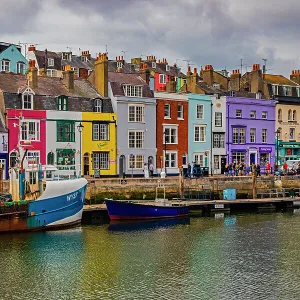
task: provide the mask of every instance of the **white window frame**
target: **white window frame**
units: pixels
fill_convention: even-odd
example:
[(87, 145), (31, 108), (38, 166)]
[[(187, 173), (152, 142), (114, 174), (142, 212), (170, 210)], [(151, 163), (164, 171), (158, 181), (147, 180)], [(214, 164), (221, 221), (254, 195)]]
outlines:
[(127, 97), (133, 97), (142, 98), (143, 86), (139, 85), (130, 85), (125, 84), (123, 87), (124, 95)]
[(165, 168), (171, 169), (175, 169), (178, 168), (178, 155), (177, 151), (169, 151), (167, 150), (165, 154)]
[[(170, 104), (166, 103), (164, 105), (164, 119), (170, 119), (171, 117), (171, 108)], [(166, 114), (166, 107), (168, 111), (168, 114)]]
[(242, 110), (240, 109), (236, 109), (236, 118), (241, 118), (242, 116)]
[(4, 59), (2, 59), (1, 64), (1, 71), (6, 72), (10, 72), (10, 60)]
[(246, 156), (246, 152), (237, 151), (233, 151), (235, 152), (232, 152), (232, 161), (235, 162), (245, 162)]
[(96, 122), (92, 124), (92, 140), (94, 141), (105, 140), (105, 141), (109, 140), (109, 124), (107, 123), (98, 123)]
[(194, 142), (201, 142), (199, 143), (203, 142), (206, 142), (206, 125), (194, 125)]
[(268, 112), (266, 111), (262, 111), (262, 119), (267, 119), (268, 117)]
[(48, 66), (54, 66), (54, 59), (52, 58), (48, 58)]
[(17, 73), (20, 74), (25, 74), (26, 66), (24, 62), (17, 62), (16, 66), (17, 70)]
[(225, 148), (225, 133), (213, 133), (213, 148), (219, 148), (217, 149), (223, 148), (221, 149)]
[(163, 131), (164, 132), (163, 137), (163, 144), (178, 144), (178, 126), (164, 126)]
[(28, 165), (33, 164), (37, 165), (38, 164), (40, 163), (40, 151), (38, 150), (28, 150), (27, 155), (26, 153), (26, 157), (28, 164)]
[[(33, 94), (26, 91), (22, 94), (22, 109), (25, 110), (33, 110), (33, 99), (34, 95)], [(26, 107), (25, 107), (24, 103), (25, 105), (25, 98), (27, 98), (26, 101), (27, 104), (30, 104), (30, 108)], [(26, 97), (30, 97), (30, 103), (28, 100), (27, 102), (28, 98)]]
[(145, 164), (144, 155), (139, 155), (139, 154), (137, 155), (128, 155), (128, 170), (140, 170), (144, 168), (144, 162)]
[(152, 62), (152, 68), (156, 68), (156, 62)]
[(184, 120), (184, 108), (183, 104), (178, 104), (177, 111), (177, 119), (182, 120)]
[(166, 71), (169, 72), (170, 70), (170, 66), (168, 65), (166, 65)]
[(50, 77), (57, 77), (57, 70), (55, 69), (47, 69), (47, 76)]
[(92, 166), (93, 170), (109, 170), (110, 168), (110, 163), (109, 154), (111, 154), (107, 151), (95, 151), (94, 153), (93, 151)]
[(250, 143), (256, 143), (256, 128), (250, 128)]
[(222, 123), (223, 119), (222, 121), (223, 115), (222, 117), (222, 112), (215, 112), (215, 127), (222, 127)]
[(251, 110), (250, 113), (250, 118), (255, 119), (256, 119), (256, 111), (255, 110)]
[(71, 70), (74, 71), (75, 76), (78, 77), (79, 77), (79, 68), (71, 67)]
[(196, 119), (202, 119), (203, 121), (204, 117), (204, 105), (202, 104), (197, 104), (196, 107)]
[(117, 61), (117, 68), (122, 68), (123, 65), (121, 61)]
[(262, 129), (262, 143), (267, 143), (267, 129)]
[(128, 130), (128, 148), (131, 149), (144, 149), (145, 136), (145, 132), (142, 130)]
[(164, 74), (159, 74), (159, 83), (162, 84), (166, 84), (166, 75)]
[(88, 57), (86, 56), (81, 56), (81, 61), (83, 62), (87, 62), (88, 61)]
[(276, 85), (272, 85), (272, 90), (274, 95), (278, 95), (278, 87), (280, 86)]
[[(21, 133), (21, 141), (40, 141), (40, 122), (39, 120), (29, 119), (25, 119), (21, 120), (21, 129), (20, 127)], [(35, 131), (36, 132), (32, 133), (32, 129), (28, 128), (33, 125), (29, 125), (34, 123)], [(23, 123), (26, 127), (27, 125), (27, 128), (23, 128)], [(25, 134), (27, 138), (22, 138), (25, 137)]]
[(199, 164), (201, 166), (199, 167), (204, 167), (205, 165), (205, 158), (204, 160), (205, 154), (203, 153), (194, 153), (193, 156), (193, 161), (195, 164)]
[(128, 122), (133, 123), (144, 123), (145, 115), (145, 105), (137, 104), (129, 104), (128, 107)]
[(102, 112), (102, 100), (100, 99), (95, 99), (94, 102), (94, 112)]

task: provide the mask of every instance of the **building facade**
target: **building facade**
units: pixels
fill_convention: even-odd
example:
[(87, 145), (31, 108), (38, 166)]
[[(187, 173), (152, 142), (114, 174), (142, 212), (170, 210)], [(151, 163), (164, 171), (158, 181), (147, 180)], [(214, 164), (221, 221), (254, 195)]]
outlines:
[(166, 175), (179, 175), (180, 167), (187, 168), (188, 160), (188, 110), (189, 112), (188, 103), (188, 98), (187, 94), (160, 92), (156, 92), (154, 96), (157, 102), (156, 119), (157, 120), (156, 127), (156, 144), (157, 146), (156, 161), (159, 174), (164, 168)]
[(212, 101), (212, 97), (209, 95), (194, 94), (190, 93), (188, 96), (188, 109), (189, 113), (188, 118), (188, 158), (190, 163), (194, 163), (205, 169), (205, 171), (211, 174), (213, 166), (212, 165)]
[(236, 97), (227, 97), (226, 104), (227, 108), (226, 109), (226, 144), (227, 160), (229, 163), (234, 162), (243, 162), (250, 165), (259, 163), (263, 172), (266, 162), (269, 162), (273, 168), (275, 161), (275, 107), (276, 103), (274, 100), (256, 99)]

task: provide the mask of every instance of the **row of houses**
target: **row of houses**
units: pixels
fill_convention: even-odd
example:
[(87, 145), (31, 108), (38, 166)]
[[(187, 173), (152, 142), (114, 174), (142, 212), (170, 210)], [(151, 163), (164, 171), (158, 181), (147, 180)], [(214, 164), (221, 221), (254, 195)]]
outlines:
[[(90, 68), (88, 72), (78, 71), (83, 76), (78, 76), (70, 63), (74, 57), (60, 56), (60, 74), (48, 71), (48, 57), (31, 59), (26, 74), (18, 74), (4, 70), (0, 74), (0, 109), (2, 144), (0, 155), (0, 161), (5, 169), (4, 176), (8, 177), (7, 170), (16, 163), (18, 139), (28, 150), (27, 155), (31, 163), (54, 164), (61, 168), (74, 167), (82, 165), (82, 173), (86, 175), (115, 176), (129, 176), (142, 175), (144, 168), (152, 163), (158, 174), (164, 168), (168, 176), (178, 174), (180, 166), (187, 167), (188, 163), (197, 163), (206, 168), (211, 175), (223, 173), (226, 162), (243, 161), (248, 164), (259, 163), (262, 167), (269, 161), (273, 166), (277, 160), (280, 164), (287, 159), (300, 159), (300, 135), (299, 124), (297, 120), (300, 100), (300, 71), (293, 71), (289, 79), (281, 75), (264, 74), (257, 64), (253, 65), (252, 71), (242, 75), (238, 70), (234, 70), (230, 76), (224, 71), (215, 71), (211, 65), (207, 65), (199, 71), (189, 69), (185, 75), (176, 65), (170, 66), (166, 59), (158, 60), (153, 56), (133, 59), (127, 64), (121, 56), (109, 61), (106, 53), (100, 54), (93, 60), (85, 50), (86, 62)], [(36, 49), (30, 49), (29, 53), (37, 53)]]

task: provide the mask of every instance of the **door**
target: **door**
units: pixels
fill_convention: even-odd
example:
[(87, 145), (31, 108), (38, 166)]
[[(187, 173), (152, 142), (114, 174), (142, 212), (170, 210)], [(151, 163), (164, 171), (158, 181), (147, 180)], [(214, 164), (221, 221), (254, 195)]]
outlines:
[(226, 162), (226, 157), (221, 157), (221, 174), (224, 174), (225, 170)]
[(84, 173), (85, 177), (87, 175), (89, 175), (89, 153), (85, 153), (84, 156)]
[(6, 160), (4, 159), (0, 159), (0, 164), (2, 168), (2, 179), (5, 180), (6, 178)]
[(124, 176), (125, 172), (125, 156), (123, 155), (121, 155), (119, 159), (119, 176), (122, 176), (120, 177)]
[(256, 153), (250, 153), (250, 159), (249, 157), (250, 163), (251, 166), (253, 163), (256, 164)]

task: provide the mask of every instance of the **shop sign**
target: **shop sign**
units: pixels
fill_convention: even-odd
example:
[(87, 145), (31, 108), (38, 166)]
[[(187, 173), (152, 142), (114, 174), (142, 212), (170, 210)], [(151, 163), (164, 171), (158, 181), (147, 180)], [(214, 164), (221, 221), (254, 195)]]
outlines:
[(279, 144), (280, 147), (287, 148), (300, 148), (300, 144), (286, 144), (282, 145), (284, 144)]
[(259, 152), (272, 152), (272, 148), (270, 147), (259, 147)]

